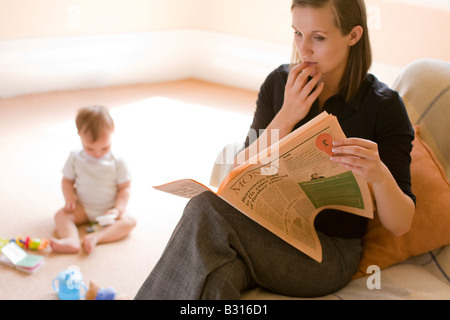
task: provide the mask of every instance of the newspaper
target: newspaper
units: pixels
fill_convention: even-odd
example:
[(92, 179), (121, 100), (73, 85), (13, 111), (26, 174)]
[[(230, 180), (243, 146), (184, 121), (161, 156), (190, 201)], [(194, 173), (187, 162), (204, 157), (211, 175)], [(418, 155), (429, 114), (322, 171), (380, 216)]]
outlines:
[[(348, 212), (368, 218), (373, 218), (374, 205), (368, 184), (357, 175), (330, 160), (332, 141), (346, 138), (335, 116), (322, 111), (322, 113), (284, 138), (278, 141), (232, 170), (222, 182), (215, 194), (258, 223), (279, 237), (318, 262), (322, 262), (322, 248), (314, 224), (314, 219), (320, 211), (330, 208)], [(182, 179), (153, 188), (188, 198), (211, 189), (191, 179)]]

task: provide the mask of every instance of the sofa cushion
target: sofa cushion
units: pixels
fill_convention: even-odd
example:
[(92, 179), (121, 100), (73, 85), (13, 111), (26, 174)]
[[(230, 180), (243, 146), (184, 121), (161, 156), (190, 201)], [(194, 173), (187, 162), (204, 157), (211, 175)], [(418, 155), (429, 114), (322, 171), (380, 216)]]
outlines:
[(382, 269), (404, 260), (411, 256), (422, 254), (450, 243), (450, 184), (441, 165), (431, 149), (419, 136), (420, 131), (416, 125), (416, 136), (413, 142), (411, 172), (412, 190), (417, 197), (416, 210), (411, 230), (404, 236), (396, 237), (381, 225), (377, 215), (369, 221), (367, 233), (363, 239), (364, 251), (358, 270), (354, 277), (356, 278), (367, 275), (367, 268), (371, 265), (376, 265)]
[(448, 178), (450, 178), (450, 126), (448, 120), (450, 117), (450, 63), (443, 61), (432, 59), (422, 59), (414, 62), (407, 66), (397, 79), (393, 85), (393, 89), (397, 90), (402, 97), (413, 125), (420, 125), (421, 129), (421, 138), (431, 147), (439, 161), (443, 166)]

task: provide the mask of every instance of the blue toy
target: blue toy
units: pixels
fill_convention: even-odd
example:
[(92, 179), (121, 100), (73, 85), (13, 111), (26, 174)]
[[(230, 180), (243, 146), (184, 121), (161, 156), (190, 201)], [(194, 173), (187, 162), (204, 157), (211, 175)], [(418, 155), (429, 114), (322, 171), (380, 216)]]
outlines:
[[(82, 281), (82, 275), (78, 267), (72, 266), (67, 269), (60, 272), (57, 277), (54, 278), (52, 284), (53, 289), (58, 295), (61, 300), (79, 300), (85, 297), (87, 290), (85, 285)], [(83, 287), (85, 291), (84, 295), (81, 294), (80, 287)], [(58, 282), (58, 286), (54, 286), (56, 281)]]

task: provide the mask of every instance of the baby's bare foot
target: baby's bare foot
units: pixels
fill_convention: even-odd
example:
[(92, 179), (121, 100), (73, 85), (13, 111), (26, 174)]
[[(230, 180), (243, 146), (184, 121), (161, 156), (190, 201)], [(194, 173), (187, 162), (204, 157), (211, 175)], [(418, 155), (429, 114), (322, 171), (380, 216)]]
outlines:
[(89, 254), (91, 253), (97, 244), (98, 242), (98, 237), (96, 233), (91, 234), (85, 235), (83, 240), (84, 244), (84, 248), (86, 253)]
[(61, 239), (50, 238), (50, 245), (52, 249), (52, 251), (62, 253), (78, 253), (80, 249), (80, 245), (78, 241), (71, 239), (67, 238)]

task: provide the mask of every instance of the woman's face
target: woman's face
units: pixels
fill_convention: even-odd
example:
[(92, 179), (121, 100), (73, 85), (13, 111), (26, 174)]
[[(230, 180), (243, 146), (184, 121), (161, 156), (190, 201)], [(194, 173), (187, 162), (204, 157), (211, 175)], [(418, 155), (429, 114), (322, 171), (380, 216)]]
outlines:
[(351, 34), (344, 36), (335, 24), (334, 15), (331, 6), (328, 5), (322, 8), (302, 7), (295, 7), (292, 11), (292, 24), (295, 34), (295, 42), (301, 61), (316, 66), (316, 71), (322, 73), (322, 78), (325, 83), (332, 81), (338, 85), (343, 75), (348, 58), (350, 47), (353, 43)]

